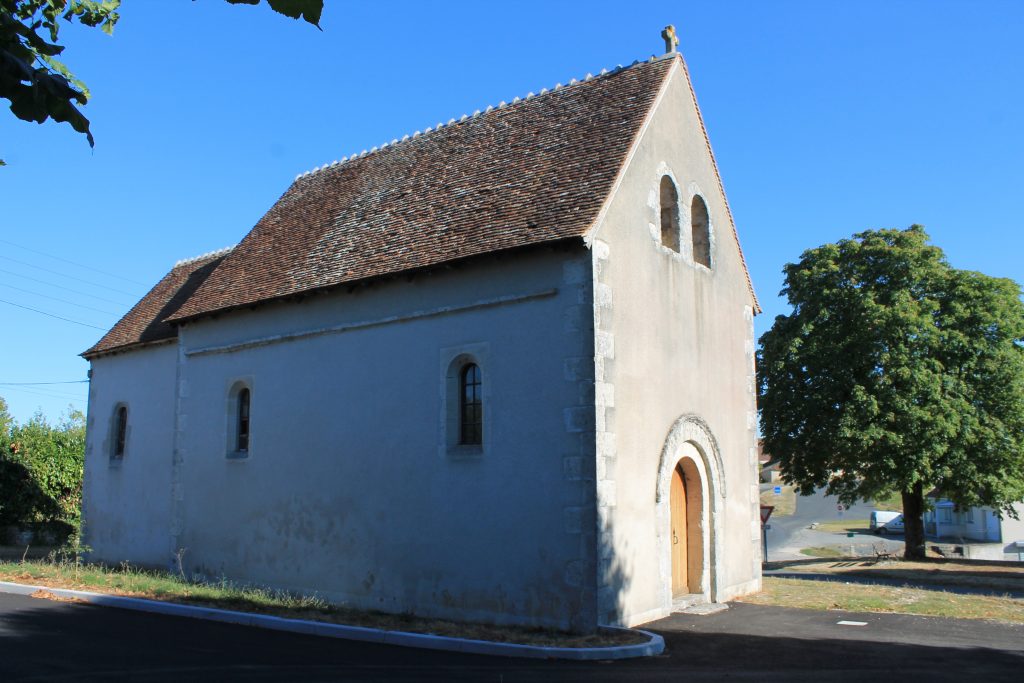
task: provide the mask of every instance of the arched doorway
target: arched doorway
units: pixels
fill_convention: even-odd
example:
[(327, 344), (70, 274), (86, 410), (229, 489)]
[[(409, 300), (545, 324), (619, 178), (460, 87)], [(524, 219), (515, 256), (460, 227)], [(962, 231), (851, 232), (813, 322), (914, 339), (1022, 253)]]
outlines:
[[(706, 602), (720, 602), (724, 599), (720, 591), (720, 564), (723, 557), (721, 525), (727, 485), (723, 475), (724, 467), (717, 441), (704, 420), (695, 415), (683, 415), (674, 422), (665, 440), (659, 460), (655, 499), (657, 520), (655, 530), (658, 551), (661, 604), (665, 614), (684, 606)], [(690, 525), (681, 524), (682, 517), (677, 505), (677, 527), (686, 529), (687, 566), (693, 564), (700, 567), (691, 580), (687, 574), (687, 594), (675, 595), (676, 589), (673, 585), (673, 552), (671, 488), (676, 477), (676, 494), (689, 492), (692, 504), (687, 506)], [(683, 564), (677, 555), (675, 565), (681, 569)], [(683, 540), (677, 529), (676, 538)]]
[(693, 459), (683, 457), (677, 464), (672, 473), (669, 496), (670, 506), (672, 598), (678, 598), (690, 594), (703, 593), (704, 547), (704, 497), (700, 474)]

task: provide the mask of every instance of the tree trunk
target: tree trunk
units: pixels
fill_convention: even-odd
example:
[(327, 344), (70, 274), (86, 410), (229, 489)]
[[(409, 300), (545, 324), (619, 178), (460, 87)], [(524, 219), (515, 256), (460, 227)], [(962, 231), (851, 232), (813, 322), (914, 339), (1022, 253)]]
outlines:
[(919, 483), (914, 485), (911, 491), (902, 491), (903, 513), (905, 532), (905, 549), (904, 558), (908, 560), (921, 560), (926, 558), (926, 547), (923, 521), (924, 505), (923, 486)]

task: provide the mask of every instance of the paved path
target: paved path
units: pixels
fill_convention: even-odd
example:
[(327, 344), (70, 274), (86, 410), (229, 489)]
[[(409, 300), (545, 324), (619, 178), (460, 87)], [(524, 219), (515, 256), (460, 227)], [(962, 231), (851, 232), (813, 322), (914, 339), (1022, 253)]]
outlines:
[[(550, 662), (494, 658), (366, 644), (255, 629), (239, 626), (0, 594), (0, 681), (339, 681), (599, 681), (864, 681), (963, 681), (966, 676), (992, 681), (1019, 681), (1024, 670), (1024, 627), (918, 617), (804, 611), (739, 604), (711, 616), (678, 615), (648, 625), (666, 637), (666, 654), (641, 660), (613, 662)], [(868, 622), (866, 626), (838, 626), (840, 619)]]
[[(902, 536), (883, 538), (866, 531), (856, 534), (852, 539), (838, 533), (817, 531), (807, 528), (814, 522), (849, 520), (868, 520), (874, 507), (861, 502), (840, 514), (837, 508), (838, 501), (835, 497), (827, 496), (820, 490), (811, 496), (798, 496), (794, 515), (782, 517), (772, 517), (769, 523), (771, 528), (768, 532), (768, 561), (775, 561), (807, 558), (799, 552), (801, 548), (827, 546), (854, 546), (855, 555), (869, 555), (874, 544), (883, 544), (893, 552), (902, 553), (903, 547)], [(761, 490), (769, 489), (776, 484), (762, 484)]]
[[(766, 607), (734, 603), (728, 611), (704, 618), (678, 615), (647, 625), (663, 634), (674, 658), (693, 663), (718, 661), (719, 672), (735, 680), (757, 679), (753, 671), (759, 668), (764, 680), (805, 681), (962, 681), (966, 678), (990, 681), (1020, 681), (1024, 665), (1024, 626), (895, 614), (873, 614)], [(839, 625), (839, 621), (864, 622), (864, 626)]]

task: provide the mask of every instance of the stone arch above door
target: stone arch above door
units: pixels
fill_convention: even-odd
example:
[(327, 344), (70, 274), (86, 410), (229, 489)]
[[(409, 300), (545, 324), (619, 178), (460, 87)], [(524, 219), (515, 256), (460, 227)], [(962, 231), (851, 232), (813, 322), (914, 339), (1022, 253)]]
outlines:
[(659, 504), (666, 500), (671, 472), (678, 460), (678, 454), (683, 444), (689, 442), (696, 446), (705, 460), (704, 464), (710, 479), (711, 494), (718, 498), (726, 498), (726, 483), (724, 475), (724, 468), (718, 444), (706, 422), (697, 415), (684, 415), (675, 421), (666, 438), (659, 458), (658, 475), (655, 502)]

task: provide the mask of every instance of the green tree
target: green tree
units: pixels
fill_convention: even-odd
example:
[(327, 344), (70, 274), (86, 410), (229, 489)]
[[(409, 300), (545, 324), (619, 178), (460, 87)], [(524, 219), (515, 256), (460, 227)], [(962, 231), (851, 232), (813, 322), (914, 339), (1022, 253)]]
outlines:
[[(88, 120), (78, 107), (87, 103), (90, 96), (88, 89), (58, 57), (66, 48), (58, 43), (61, 20), (98, 28), (110, 35), (119, 18), (120, 0), (0, 0), (0, 97), (10, 101), (10, 109), (19, 119), (41, 123), (49, 119), (59, 122), (66, 122), (85, 136), (91, 147), (94, 143)], [(318, 26), (323, 6), (323, 0), (266, 0), (274, 11)], [(258, 5), (261, 0), (226, 0), (232, 4)]]
[(9, 413), (9, 409), (7, 404), (3, 397), (0, 397), (0, 447), (4, 446), (7, 442), (7, 441), (12, 423), (12, 419)]
[(49, 423), (42, 414), (37, 414), (26, 423), (21, 425), (10, 423), (3, 449), (0, 453), (0, 500), (4, 502), (0, 512), (0, 525), (33, 526), (45, 525), (68, 534), (79, 526), (84, 460), (85, 436), (85, 419), (81, 411), (71, 410), (57, 425)]
[(1020, 286), (1016, 282), (952, 268), (920, 225), (904, 230), (869, 231), (804, 252), (798, 263), (786, 265), (784, 290), (794, 311), (778, 318), (759, 341), (759, 391), (761, 426), (766, 450), (779, 458), (784, 477), (805, 495), (822, 486), (845, 502), (868, 500), (896, 492), (901, 493), (906, 527), (906, 557), (918, 559), (925, 555), (923, 520), (926, 494), (935, 488), (959, 507), (990, 505), (1012, 515), (1011, 503), (1024, 499), (1024, 317)]

